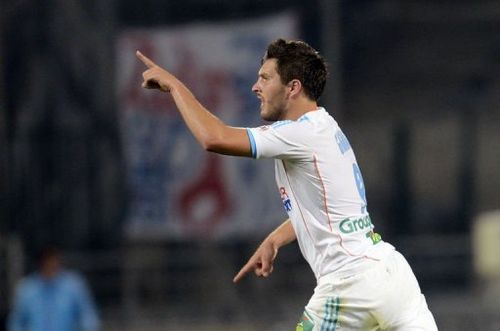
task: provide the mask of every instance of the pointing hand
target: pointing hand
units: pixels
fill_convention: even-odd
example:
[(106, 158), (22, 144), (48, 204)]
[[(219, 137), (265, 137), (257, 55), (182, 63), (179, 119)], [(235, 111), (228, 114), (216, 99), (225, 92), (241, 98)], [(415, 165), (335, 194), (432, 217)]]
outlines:
[(150, 59), (144, 55), (140, 51), (136, 51), (136, 56), (146, 65), (147, 69), (142, 73), (143, 79), (142, 87), (149, 89), (157, 89), (165, 92), (169, 92), (171, 90), (172, 84), (175, 80), (175, 77), (164, 69), (159, 66)]

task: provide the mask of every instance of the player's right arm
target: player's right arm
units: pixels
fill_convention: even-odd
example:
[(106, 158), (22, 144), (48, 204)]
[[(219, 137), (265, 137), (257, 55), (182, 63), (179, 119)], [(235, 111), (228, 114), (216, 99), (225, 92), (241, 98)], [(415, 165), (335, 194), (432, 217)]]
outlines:
[(199, 102), (185, 85), (173, 75), (159, 66), (140, 52), (138, 50), (135, 55), (146, 65), (147, 69), (143, 74), (144, 81), (142, 87), (150, 89), (157, 89), (164, 92), (170, 92), (179, 111), (182, 117), (189, 129), (202, 147), (206, 150), (222, 154), (241, 156), (252, 156), (250, 143), (246, 129), (228, 126), (204, 107)]
[(252, 256), (233, 279), (233, 282), (237, 282), (243, 278), (248, 273), (252, 271), (258, 276), (268, 277), (273, 272), (273, 263), (277, 255), (279, 248), (288, 244), (296, 239), (296, 235), (290, 220), (288, 219), (284, 222), (270, 234), (266, 238), (261, 244)]
[(30, 310), (28, 306), (30, 296), (28, 292), (29, 292), (26, 279), (24, 279), (17, 287), (15, 293), (13, 306), (9, 314), (7, 321), (7, 331), (24, 331), (27, 327), (27, 323), (29, 319), (28, 315)]

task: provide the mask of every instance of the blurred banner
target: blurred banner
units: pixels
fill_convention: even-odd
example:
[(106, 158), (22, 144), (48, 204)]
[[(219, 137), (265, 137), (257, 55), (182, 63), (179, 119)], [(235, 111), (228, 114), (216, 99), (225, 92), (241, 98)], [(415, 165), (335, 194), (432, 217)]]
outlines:
[(271, 160), (262, 161), (218, 155), (204, 151), (194, 139), (181, 119), (169, 94), (141, 89), (142, 73), (146, 67), (135, 58), (135, 51), (139, 50), (178, 77), (190, 88), (201, 103), (229, 125), (247, 127), (261, 125), (258, 100), (250, 89), (256, 80), (261, 59), (269, 42), (280, 37), (297, 38), (297, 19), (291, 12), (258, 19), (217, 23), (202, 23), (151, 29), (125, 29), (117, 41), (117, 89), (121, 120), (122, 138), (126, 156), (129, 191), (129, 209), (127, 215), (126, 236), (135, 239), (221, 239), (262, 236), (286, 218), (274, 180), (274, 166)]

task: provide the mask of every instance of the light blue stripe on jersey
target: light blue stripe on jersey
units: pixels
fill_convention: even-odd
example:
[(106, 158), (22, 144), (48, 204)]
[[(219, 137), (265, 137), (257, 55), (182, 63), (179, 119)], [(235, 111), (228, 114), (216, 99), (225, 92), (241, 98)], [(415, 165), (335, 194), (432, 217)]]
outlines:
[(271, 127), (273, 128), (277, 128), (294, 122), (295, 121), (288, 120), (284, 120), (282, 121), (278, 121), (272, 124)]
[(256, 158), (257, 153), (256, 149), (256, 145), (254, 137), (250, 129), (248, 127), (247, 130), (247, 134), (250, 142), (251, 148), (251, 153), (253, 158)]
[(272, 124), (271, 126), (272, 128), (276, 128), (289, 124), (296, 122), (309, 121), (311, 120), (306, 116), (308, 115), (302, 115), (297, 121), (287, 120), (278, 121)]
[(305, 115), (301, 116), (298, 120), (298, 122), (306, 121), (310, 121), (310, 119), (306, 116), (308, 115)]

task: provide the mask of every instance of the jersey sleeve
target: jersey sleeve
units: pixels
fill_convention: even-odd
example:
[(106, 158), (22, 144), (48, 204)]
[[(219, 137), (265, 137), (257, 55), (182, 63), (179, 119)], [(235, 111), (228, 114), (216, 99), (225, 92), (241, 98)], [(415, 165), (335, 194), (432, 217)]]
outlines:
[(256, 158), (295, 159), (296, 160), (310, 158), (311, 154), (310, 150), (307, 146), (310, 133), (307, 133), (307, 126), (300, 122), (288, 121), (281, 121), (269, 126), (263, 126), (255, 128), (246, 128), (251, 146), (252, 156)]

